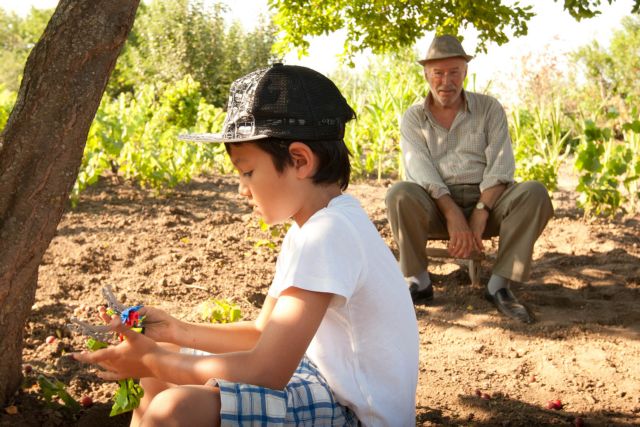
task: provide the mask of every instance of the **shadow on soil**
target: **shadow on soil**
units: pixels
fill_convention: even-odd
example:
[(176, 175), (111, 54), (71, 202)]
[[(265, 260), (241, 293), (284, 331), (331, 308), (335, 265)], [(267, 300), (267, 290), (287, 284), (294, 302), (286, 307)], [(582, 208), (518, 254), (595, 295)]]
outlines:
[[(504, 396), (492, 396), (489, 400), (473, 395), (459, 395), (459, 401), (462, 406), (468, 409), (467, 413), (459, 417), (444, 416), (441, 410), (423, 406), (417, 406), (416, 425), (459, 426), (507, 426), (511, 427), (522, 426), (575, 425), (578, 418), (577, 425), (582, 421), (584, 426), (632, 426), (637, 419), (634, 415), (615, 411), (574, 412), (566, 407), (560, 410), (548, 409)], [(476, 419), (476, 414), (482, 414), (484, 420), (480, 421)]]
[[(640, 300), (640, 258), (629, 254), (624, 249), (614, 249), (607, 252), (576, 256), (556, 253), (548, 253), (534, 263), (534, 272), (529, 283), (514, 286), (513, 291), (535, 314), (537, 322), (532, 325), (524, 325), (498, 315), (494, 307), (484, 299), (484, 286), (471, 286), (465, 267), (461, 267), (446, 275), (431, 274), (435, 289), (435, 300), (426, 303), (418, 301), (415, 305), (427, 310), (418, 310), (418, 318), (428, 316), (431, 323), (452, 325), (470, 314), (496, 314), (479, 323), (476, 328), (493, 327), (503, 328), (522, 335), (540, 336), (542, 327), (551, 339), (562, 339), (564, 330), (577, 326), (590, 326), (623, 328), (627, 331), (618, 330), (611, 333), (623, 334), (628, 338), (640, 340), (640, 312), (636, 308)], [(490, 274), (490, 263), (483, 263), (482, 284), (486, 283)]]

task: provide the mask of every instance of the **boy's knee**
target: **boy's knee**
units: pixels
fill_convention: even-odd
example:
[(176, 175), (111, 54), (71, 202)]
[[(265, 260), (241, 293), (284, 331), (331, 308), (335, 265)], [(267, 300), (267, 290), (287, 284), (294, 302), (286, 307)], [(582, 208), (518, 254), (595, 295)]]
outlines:
[(188, 393), (186, 393), (178, 387), (162, 391), (154, 397), (144, 415), (145, 423), (149, 423), (149, 425), (165, 425), (181, 421), (194, 409)]
[(165, 425), (179, 416), (179, 412), (183, 409), (184, 402), (179, 393), (175, 393), (174, 389), (168, 389), (156, 395), (145, 412), (144, 417), (145, 422), (151, 425)]
[(220, 399), (218, 394), (209, 388), (205, 389), (197, 386), (178, 386), (163, 391), (155, 396), (144, 413), (143, 417), (144, 425), (158, 426), (171, 425), (182, 425), (197, 426), (201, 425), (214, 426), (219, 424), (220, 404)]

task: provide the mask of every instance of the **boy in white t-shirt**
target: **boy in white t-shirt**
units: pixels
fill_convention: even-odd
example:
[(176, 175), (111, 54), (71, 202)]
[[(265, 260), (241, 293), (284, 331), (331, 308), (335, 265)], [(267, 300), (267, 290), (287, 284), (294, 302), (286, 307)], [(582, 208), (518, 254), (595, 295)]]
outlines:
[[(275, 276), (257, 320), (215, 325), (190, 324), (178, 320), (158, 309), (143, 306), (139, 314), (146, 316), (144, 336), (125, 328), (115, 316), (110, 325), (127, 338), (121, 344), (91, 353), (74, 354), (78, 360), (101, 365), (103, 379), (140, 378), (146, 393), (139, 408), (133, 412), (132, 425), (320, 425), (415, 426), (415, 396), (418, 372), (418, 332), (413, 304), (396, 261), (357, 200), (341, 192), (347, 188), (350, 175), (349, 152), (343, 141), (345, 124), (356, 116), (335, 85), (323, 75), (305, 67), (277, 64), (238, 79), (232, 86), (223, 134), (186, 135), (184, 139), (224, 143), (240, 178), (239, 190), (268, 225), (293, 219), (278, 258)], [(209, 353), (177, 351), (179, 347), (201, 350)]]

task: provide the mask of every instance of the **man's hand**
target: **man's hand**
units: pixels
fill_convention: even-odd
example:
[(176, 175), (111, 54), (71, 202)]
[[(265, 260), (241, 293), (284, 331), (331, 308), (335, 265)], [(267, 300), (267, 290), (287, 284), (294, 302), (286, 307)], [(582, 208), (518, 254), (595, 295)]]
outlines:
[(489, 212), (484, 209), (474, 209), (469, 219), (469, 226), (471, 230), (473, 235), (474, 245), (474, 250), (475, 250), (481, 253), (484, 252), (484, 246), (482, 240), (482, 236), (486, 228), (487, 221), (489, 216)]
[(465, 258), (469, 256), (475, 247), (475, 242), (474, 235), (462, 212), (458, 208), (458, 211), (446, 217), (447, 223), (447, 227), (449, 238), (448, 250), (451, 256), (458, 258)]
[(438, 207), (445, 217), (447, 229), (449, 236), (448, 250), (450, 255), (457, 258), (467, 258), (476, 247), (475, 239), (472, 231), (461, 209), (453, 200), (450, 195), (444, 195), (435, 200)]
[[(490, 213), (484, 209), (474, 209), (469, 219), (469, 225), (473, 233), (475, 246), (476, 250), (482, 253), (484, 250), (484, 246), (482, 240), (482, 236), (486, 228), (487, 223)], [(498, 200), (507, 188), (507, 184), (499, 184), (484, 190), (481, 195), (480, 200), (484, 205), (491, 208), (495, 207)]]

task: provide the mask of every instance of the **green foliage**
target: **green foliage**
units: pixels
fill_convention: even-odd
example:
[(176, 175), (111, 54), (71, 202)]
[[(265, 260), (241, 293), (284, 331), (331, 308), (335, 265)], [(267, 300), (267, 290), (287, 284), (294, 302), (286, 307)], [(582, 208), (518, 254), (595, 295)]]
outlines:
[(271, 238), (263, 239), (259, 239), (255, 244), (256, 247), (267, 247), (272, 250), (276, 250), (277, 248), (276, 241), (283, 238), (286, 233), (290, 227), (290, 223), (286, 223), (270, 226), (261, 219), (259, 219), (259, 228), (264, 232), (268, 232)]
[(65, 407), (74, 411), (78, 411), (80, 409), (80, 405), (66, 390), (65, 384), (54, 378), (50, 379), (40, 374), (37, 379), (40, 391), (47, 402), (52, 403), (54, 397), (56, 397), (63, 401)]
[[(626, 210), (623, 204), (632, 198), (623, 194), (622, 188), (630, 189), (633, 184), (637, 190), (639, 154), (637, 150), (638, 140), (634, 142), (636, 151), (623, 141), (619, 141), (614, 138), (612, 129), (598, 127), (591, 119), (584, 122), (583, 138), (577, 148), (575, 167), (579, 173), (579, 183), (576, 189), (580, 194), (578, 202), (584, 209), (586, 215), (600, 215), (613, 216)], [(633, 132), (634, 124), (629, 124), (628, 129)]]
[[(144, 391), (140, 385), (133, 379), (118, 380), (119, 387), (113, 397), (113, 404), (110, 413), (110, 417), (134, 410), (139, 406), (141, 398), (144, 396)], [(109, 347), (108, 343), (89, 337), (87, 340), (86, 345), (91, 351), (95, 351)]]
[(107, 91), (113, 97), (124, 91), (133, 92), (139, 82), (175, 82), (189, 75), (200, 84), (203, 96), (210, 103), (219, 107), (225, 106), (230, 85), (235, 79), (257, 68), (265, 66), (274, 59), (270, 52), (275, 39), (276, 30), (271, 23), (262, 19), (255, 30), (246, 33), (238, 23), (227, 26), (223, 14), (226, 8), (220, 3), (205, 3), (201, 0), (189, 0), (163, 1), (155, 0), (148, 3), (141, 3), (134, 26), (113, 73)]
[(628, 148), (633, 155), (633, 159), (628, 166), (628, 171), (627, 175), (623, 181), (623, 183), (628, 195), (628, 211), (633, 212), (640, 212), (640, 119), (636, 119), (631, 122), (622, 125), (624, 141), (627, 143)]
[[(601, 5), (601, 0), (564, 0), (564, 9), (568, 11), (570, 15), (579, 20), (586, 18), (591, 18), (601, 13), (597, 9)], [(631, 12), (636, 13), (640, 12), (640, 0), (635, 0)], [(605, 0), (610, 5), (615, 1), (613, 0)]]
[(578, 64), (583, 66), (587, 79), (585, 86), (581, 92), (588, 92), (585, 108), (592, 110), (599, 108), (606, 110), (613, 108), (619, 111), (623, 118), (629, 119), (630, 110), (629, 106), (637, 105), (640, 101), (640, 81), (637, 76), (640, 69), (640, 55), (636, 54), (640, 49), (640, 15), (623, 18), (620, 30), (614, 31), (608, 48), (601, 47), (596, 40), (589, 45), (581, 48), (572, 54), (572, 59)]
[(399, 145), (400, 135), (399, 127), (401, 118), (406, 109), (421, 99), (425, 93), (425, 82), (415, 62), (415, 54), (408, 49), (396, 54), (390, 54), (374, 58), (369, 66), (361, 73), (356, 73), (351, 70), (336, 74), (334, 80), (356, 112), (358, 119), (347, 127), (345, 141), (352, 154), (351, 163), (354, 177), (367, 177), (374, 176), (379, 180), (384, 176), (398, 176), (402, 164)]
[(96, 338), (89, 337), (87, 340), (86, 345), (89, 350), (94, 351), (108, 347), (108, 343), (94, 339)]
[[(558, 59), (544, 54), (541, 67), (524, 67), (520, 97), (521, 103), (511, 117), (511, 129), (517, 166), (516, 175), (518, 179), (536, 179), (543, 182), (551, 190), (555, 188), (558, 173), (569, 151), (575, 150), (575, 168), (580, 177), (576, 190), (579, 194), (578, 202), (584, 209), (586, 215), (613, 215), (623, 212), (638, 212), (638, 156), (640, 152), (636, 105), (640, 99), (640, 87), (637, 82), (637, 70), (640, 66), (637, 55), (628, 54), (640, 49), (640, 17), (623, 18), (621, 30), (615, 32), (609, 48), (601, 48), (596, 42), (580, 49), (570, 57), (578, 65), (584, 65), (586, 73), (583, 77), (577, 72), (566, 77), (558, 70)], [(569, 67), (574, 73), (579, 67)]]
[(144, 390), (136, 381), (130, 378), (131, 379), (121, 380), (118, 381), (119, 387), (114, 395), (112, 408), (109, 415), (112, 417), (135, 409), (139, 406), (141, 398), (144, 396)]
[(22, 18), (13, 12), (9, 13), (0, 8), (0, 86), (4, 86), (12, 92), (17, 92), (22, 73), (28, 54), (40, 37), (44, 30), (53, 12), (53, 9), (38, 9), (32, 8), (28, 15)]
[(478, 31), (479, 49), (484, 51), (488, 42), (494, 41), (501, 45), (509, 40), (506, 30), (516, 36), (527, 34), (527, 21), (533, 17), (530, 6), (522, 6), (517, 2), (510, 6), (503, 5), (501, 1), (469, 1), (453, 2), (445, 0), (437, 0), (427, 3), (416, 0), (380, 0), (375, 2), (362, 0), (350, 1), (342, 0), (302, 2), (298, 0), (269, 0), (268, 5), (277, 12), (273, 20), (286, 33), (276, 46), (282, 53), (294, 47), (299, 49), (301, 53), (306, 54), (309, 46), (308, 37), (331, 33), (341, 29), (346, 29), (345, 53), (347, 57), (369, 48), (376, 54), (395, 51), (411, 46), (428, 31), (435, 31), (440, 34), (458, 34), (461, 29), (472, 26)]
[(125, 178), (137, 181), (140, 185), (150, 187), (158, 190), (166, 186), (171, 187), (181, 182), (187, 182), (194, 176), (206, 170), (230, 171), (231, 166), (225, 155), (224, 147), (219, 145), (201, 145), (177, 140), (177, 135), (188, 130), (199, 132), (210, 132), (221, 128), (225, 116), (222, 110), (206, 103), (199, 90), (199, 84), (188, 76), (175, 84), (165, 85), (161, 83), (141, 86), (135, 96), (122, 92), (116, 100), (104, 97), (88, 136), (82, 163), (72, 194), (72, 200), (76, 200), (82, 190), (96, 182), (103, 173), (111, 171)]
[[(495, 42), (500, 45), (506, 43), (510, 37), (526, 35), (528, 31), (527, 22), (534, 16), (531, 6), (522, 6), (517, 2), (506, 5), (500, 0), (462, 1), (435, 0), (427, 3), (417, 0), (379, 0), (374, 2), (363, 0), (315, 0), (308, 2), (296, 0), (268, 0), (269, 7), (277, 12), (273, 20), (286, 34), (275, 46), (281, 53), (296, 48), (303, 55), (308, 53), (309, 44), (308, 37), (329, 34), (344, 28), (347, 32), (344, 53), (350, 59), (356, 53), (370, 49), (375, 53), (393, 52), (412, 45), (428, 31), (434, 31), (438, 34), (459, 34), (461, 30), (471, 26), (478, 31), (478, 50), (485, 52), (489, 42)], [(600, 0), (564, 0), (565, 8), (576, 20), (593, 16), (599, 12)], [(634, 10), (637, 11), (640, 0), (634, 2)], [(610, 5), (613, 0), (607, 0)]]
[(560, 104), (556, 103), (554, 108), (534, 107), (533, 114), (527, 110), (515, 110), (512, 114), (512, 119), (510, 124), (516, 162), (516, 180), (521, 181), (536, 180), (544, 184), (549, 191), (553, 191), (557, 188), (559, 171), (569, 151), (570, 146), (566, 143), (572, 131), (562, 129)]
[(201, 304), (198, 309), (201, 319), (210, 323), (231, 323), (239, 321), (242, 317), (240, 307), (231, 301), (210, 298)]
[[(221, 145), (200, 145), (178, 141), (176, 137), (181, 132), (205, 132), (218, 131), (224, 118), (222, 106), (226, 105), (229, 87), (233, 80), (272, 61), (271, 47), (275, 39), (276, 29), (267, 18), (262, 18), (255, 30), (246, 33), (238, 22), (228, 26), (223, 19), (224, 5), (200, 0), (181, 0), (169, 2), (155, 0), (141, 3), (134, 27), (116, 65), (100, 107), (89, 133), (80, 171), (71, 195), (72, 204), (77, 203), (79, 195), (86, 187), (97, 182), (102, 174), (109, 172), (157, 190), (190, 180), (193, 176), (206, 171), (228, 172), (232, 168)], [(15, 99), (19, 78), (28, 54), (43, 31), (53, 11), (33, 9), (25, 19), (0, 9), (0, 86), (0, 92), (0, 125), (4, 126)]]
[[(272, 62), (275, 58), (270, 49), (275, 41), (277, 30), (268, 17), (262, 17), (254, 30), (245, 31), (239, 23), (227, 24), (224, 19), (225, 4), (200, 0), (184, 0), (166, 1), (154, 0), (140, 3), (134, 25), (109, 81), (107, 92), (113, 99), (123, 92), (134, 92), (141, 83), (171, 83), (182, 79), (189, 75), (201, 85), (202, 94), (209, 103), (221, 107), (225, 105), (230, 84), (238, 77)], [(5, 12), (0, 5), (0, 83), (15, 93), (18, 89), (20, 77), (29, 53), (41, 35), (53, 13), (53, 9), (33, 9), (23, 18), (14, 13)]]

